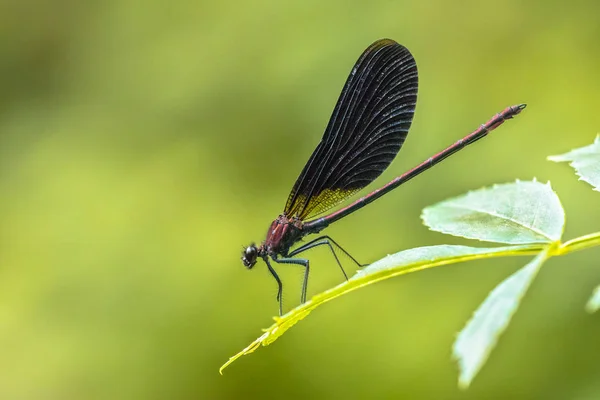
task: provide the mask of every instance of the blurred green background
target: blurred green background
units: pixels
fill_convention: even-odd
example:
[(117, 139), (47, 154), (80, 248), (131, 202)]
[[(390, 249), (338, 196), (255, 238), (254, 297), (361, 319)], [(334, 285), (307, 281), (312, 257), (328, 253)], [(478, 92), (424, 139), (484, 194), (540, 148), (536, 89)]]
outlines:
[[(467, 393), (457, 390), (457, 368), (450, 358), (451, 343), (477, 306), (497, 283), (529, 261), (523, 258), (482, 261), (434, 269), (371, 286), (323, 306), (274, 344), (238, 361), (219, 376), (218, 367), (260, 334), (277, 311), (276, 286), (262, 263), (249, 273), (239, 261), (242, 246), (263, 240), (268, 225), (281, 211), (296, 177), (319, 140), (348, 72), (361, 52), (376, 38), (391, 37), (409, 48), (418, 62), (420, 77), (419, 100), (413, 126), (399, 157), (374, 186), (380, 185), (463, 136), (508, 105), (527, 102), (527, 110), (489, 137), (363, 210), (329, 228), (327, 232), (363, 263), (403, 249), (441, 243), (479, 244), (427, 231), (418, 218), (423, 207), (474, 188), (521, 179), (551, 180), (567, 211), (566, 239), (600, 230), (600, 195), (578, 180), (569, 167), (545, 161), (545, 157), (591, 143), (600, 128), (600, 27), (597, 1), (505, 1), (501, 2), (397, 1), (346, 2), (342, 1), (167, 2), (103, 1), (2, 1), (0, 9), (0, 399), (113, 399), (370, 398), (477, 399), (492, 398), (599, 399), (598, 316), (585, 314), (583, 306), (600, 279), (598, 248), (548, 261), (489, 361)], [(326, 249), (313, 250), (310, 295), (339, 283), (341, 276)], [(287, 309), (298, 304), (301, 269), (281, 266)]]

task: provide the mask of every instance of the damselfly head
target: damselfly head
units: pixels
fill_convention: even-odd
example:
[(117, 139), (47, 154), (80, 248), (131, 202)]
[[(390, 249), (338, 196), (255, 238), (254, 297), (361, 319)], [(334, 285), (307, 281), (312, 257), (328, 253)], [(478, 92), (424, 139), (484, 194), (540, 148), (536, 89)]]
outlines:
[(249, 268), (250, 269), (255, 265), (257, 258), (258, 254), (258, 250), (255, 244), (253, 243), (252, 243), (242, 251), (242, 255), (241, 259), (245, 267)]

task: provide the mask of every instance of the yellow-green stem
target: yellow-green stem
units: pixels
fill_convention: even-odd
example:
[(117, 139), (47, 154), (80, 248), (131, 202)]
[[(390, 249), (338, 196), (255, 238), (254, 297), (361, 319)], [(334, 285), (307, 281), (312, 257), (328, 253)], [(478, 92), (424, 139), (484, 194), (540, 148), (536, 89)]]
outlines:
[(562, 255), (600, 245), (600, 232), (585, 235), (568, 241), (562, 244), (557, 250), (557, 255)]

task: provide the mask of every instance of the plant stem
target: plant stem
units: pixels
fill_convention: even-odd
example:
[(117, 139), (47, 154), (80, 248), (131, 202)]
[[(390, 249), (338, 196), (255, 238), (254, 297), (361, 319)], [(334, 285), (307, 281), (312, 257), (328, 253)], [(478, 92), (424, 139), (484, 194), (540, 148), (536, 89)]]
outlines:
[(600, 246), (600, 231), (595, 233), (589, 234), (581, 237), (570, 240), (562, 244), (557, 250), (557, 255), (562, 255), (596, 246)]

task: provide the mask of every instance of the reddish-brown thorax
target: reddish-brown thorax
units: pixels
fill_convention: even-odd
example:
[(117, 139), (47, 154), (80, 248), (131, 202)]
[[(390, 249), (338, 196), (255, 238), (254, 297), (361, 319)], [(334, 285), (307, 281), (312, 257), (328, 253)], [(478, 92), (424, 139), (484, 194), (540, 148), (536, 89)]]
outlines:
[(285, 257), (286, 257), (291, 246), (303, 236), (303, 222), (296, 217), (290, 218), (283, 214), (281, 214), (271, 224), (267, 233), (266, 238), (261, 247), (262, 252), (265, 253), (274, 258), (279, 255)]

